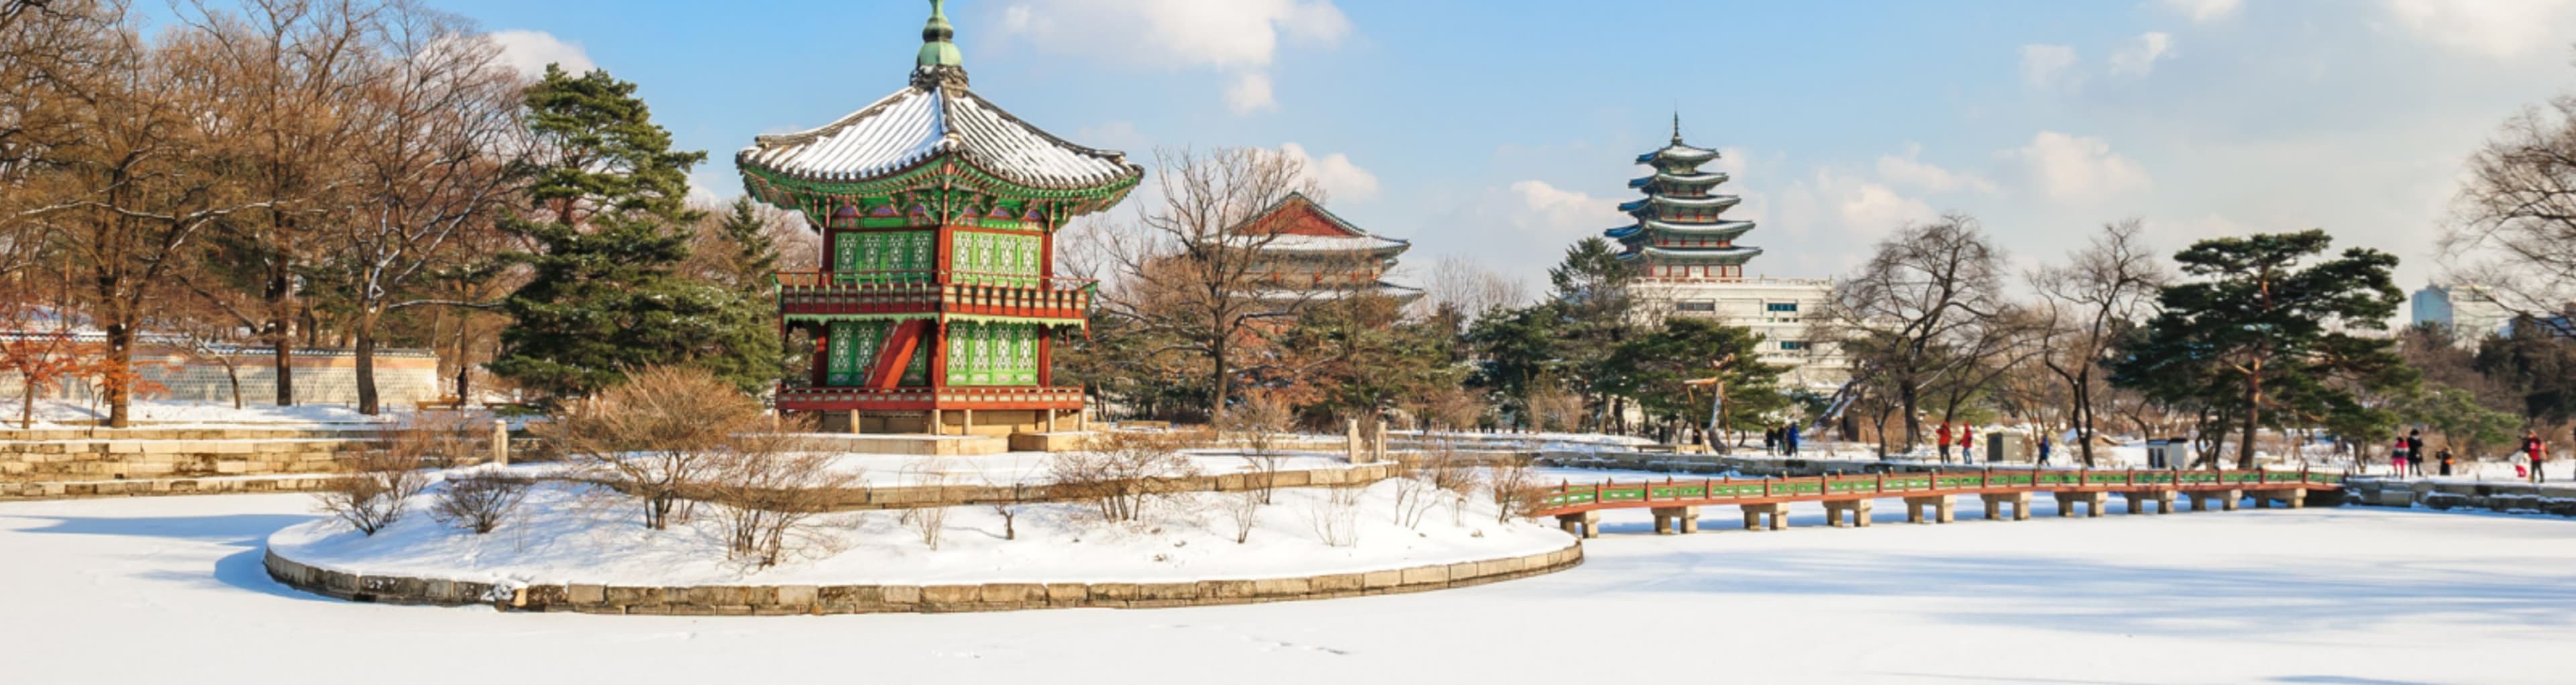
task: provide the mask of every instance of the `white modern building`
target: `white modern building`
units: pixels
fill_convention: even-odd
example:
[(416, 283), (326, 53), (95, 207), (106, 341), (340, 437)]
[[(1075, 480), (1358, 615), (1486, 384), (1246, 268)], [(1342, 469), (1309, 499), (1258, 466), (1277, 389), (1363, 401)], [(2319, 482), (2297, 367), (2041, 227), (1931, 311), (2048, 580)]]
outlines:
[(2489, 335), (2499, 333), (2511, 321), (2511, 313), (2484, 290), (2476, 285), (2447, 285), (2432, 284), (2413, 293), (2411, 324), (2435, 323), (2452, 329), (2459, 345), (2472, 346)]
[(1676, 117), (1673, 138), (1667, 147), (1638, 156), (1637, 163), (1653, 167), (1653, 173), (1628, 184), (1643, 191), (1646, 197), (1619, 207), (1637, 219), (1636, 223), (1604, 232), (1627, 247), (1621, 258), (1639, 268), (1638, 290), (1641, 313), (1649, 317), (1698, 316), (1748, 328), (1762, 336), (1762, 361), (1792, 367), (1783, 386), (1830, 391), (1848, 380), (1849, 363), (1836, 346), (1821, 340), (1818, 331), (1834, 286), (1830, 280), (1746, 277), (1743, 266), (1763, 250), (1734, 242), (1755, 227), (1753, 222), (1721, 218), (1723, 212), (1739, 203), (1741, 197), (1711, 192), (1730, 177), (1724, 172), (1702, 172), (1698, 167), (1718, 159), (1719, 152), (1684, 144)]

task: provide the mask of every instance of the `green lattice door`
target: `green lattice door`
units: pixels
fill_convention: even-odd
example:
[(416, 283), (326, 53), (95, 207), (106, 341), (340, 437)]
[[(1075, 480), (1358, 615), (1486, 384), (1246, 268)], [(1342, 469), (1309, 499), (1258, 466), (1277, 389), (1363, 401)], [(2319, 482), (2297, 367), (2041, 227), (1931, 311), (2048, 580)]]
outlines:
[(842, 282), (905, 280), (926, 280), (935, 265), (936, 233), (931, 231), (870, 231), (866, 232), (844, 232), (836, 235), (833, 256), (834, 271), (841, 273)]
[(956, 281), (972, 283), (1033, 286), (1038, 282), (1043, 244), (1040, 236), (1032, 234), (956, 231), (952, 238), (950, 266)]
[(962, 386), (1034, 386), (1037, 382), (1038, 326), (1033, 324), (961, 322), (949, 324), (948, 355), (948, 384)]
[(887, 322), (834, 322), (829, 327), (825, 385), (829, 386), (848, 387), (863, 384), (879, 351), (891, 327)]

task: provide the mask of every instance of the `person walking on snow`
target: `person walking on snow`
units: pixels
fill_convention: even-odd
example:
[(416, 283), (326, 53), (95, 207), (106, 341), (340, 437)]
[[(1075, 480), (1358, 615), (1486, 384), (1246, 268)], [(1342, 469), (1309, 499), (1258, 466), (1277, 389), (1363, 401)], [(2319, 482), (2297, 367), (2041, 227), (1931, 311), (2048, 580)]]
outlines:
[(2436, 460), (2438, 464), (2438, 475), (2443, 476), (2453, 475), (2454, 455), (2446, 445), (2436, 453)]
[(2420, 429), (2410, 431), (2406, 439), (2409, 467), (2416, 477), (2421, 477), (2425, 476), (2424, 464), (2426, 460), (2426, 455), (2424, 451), (2424, 442), (2420, 436)]
[(1977, 459), (1973, 451), (1974, 441), (1974, 430), (1972, 425), (1963, 424), (1959, 439), (1960, 454), (1962, 463), (1974, 463)]
[(1780, 429), (1776, 426), (1766, 425), (1765, 429), (1763, 449), (1765, 454), (1777, 454), (1781, 435)]
[(1941, 423), (1936, 432), (1939, 456), (1942, 463), (1948, 463), (1949, 459), (1952, 436), (1951, 427), (1947, 421)]
[(2044, 432), (2038, 437), (2037, 446), (2037, 455), (2036, 466), (2043, 467), (2047, 465), (2052, 446), (2051, 437)]
[(2393, 440), (2390, 460), (2395, 477), (2403, 478), (2407, 476), (2406, 471), (2408, 461), (2406, 453), (2407, 447), (2406, 440), (2401, 436)]
[(1795, 456), (1798, 450), (1801, 434), (1798, 424), (1792, 422), (1783, 427), (1783, 445), (1786, 456)]
[(2528, 461), (2530, 482), (2536, 484), (2545, 482), (2545, 475), (2543, 469), (2546, 458), (2545, 445), (2541, 439), (2537, 436), (2536, 431), (2527, 431), (2522, 447)]

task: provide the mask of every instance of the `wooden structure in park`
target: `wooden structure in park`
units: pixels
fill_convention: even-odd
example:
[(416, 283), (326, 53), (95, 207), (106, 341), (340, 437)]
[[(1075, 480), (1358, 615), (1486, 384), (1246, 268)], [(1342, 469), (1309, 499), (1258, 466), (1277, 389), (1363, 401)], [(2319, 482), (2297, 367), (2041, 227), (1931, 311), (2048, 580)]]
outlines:
[(908, 86), (828, 125), (800, 133), (760, 137), (736, 157), (750, 196), (799, 213), (824, 237), (819, 271), (778, 274), (778, 297), (784, 336), (806, 331), (813, 343), (813, 366), (804, 386), (782, 385), (776, 401), (780, 410), (821, 414), (825, 430), (870, 433), (997, 434), (1053, 432), (1063, 420), (1079, 421), (1083, 390), (1054, 384), (1050, 367), (1053, 335), (1085, 329), (1095, 283), (1054, 276), (1055, 234), (1071, 218), (1115, 206), (1142, 178), (1143, 170), (1119, 153), (1075, 145), (1035, 128), (972, 92), (940, 0), (934, 0)]
[(1651, 509), (1657, 533), (1696, 532), (1700, 506), (1739, 505), (1747, 530), (1784, 529), (1789, 504), (1814, 501), (1825, 505), (1832, 526), (1842, 526), (1847, 515), (1855, 526), (1869, 526), (1875, 499), (1900, 498), (1906, 503), (1910, 522), (1936, 521), (1944, 524), (1953, 521), (1953, 497), (1973, 494), (1984, 501), (1986, 518), (1995, 519), (2009, 505), (2014, 520), (2026, 520), (2033, 493), (2048, 492), (2056, 498), (2058, 516), (2071, 516), (2080, 505), (2088, 516), (2099, 516), (2114, 492), (2126, 499), (2128, 513), (2140, 513), (2151, 502), (2160, 514), (2173, 512), (2177, 497), (2190, 496), (2195, 511), (2213, 504), (2231, 512), (2249, 495), (2259, 508), (2276, 501), (2294, 509), (2302, 506), (2309, 490), (2339, 490), (2344, 480), (2340, 473), (2301, 471), (2219, 470), (2035, 470), (1875, 474), (1761, 479), (1698, 479), (1632, 483), (1564, 484), (1531, 492), (1532, 516), (1555, 516), (1566, 530), (1594, 538), (1601, 509)]

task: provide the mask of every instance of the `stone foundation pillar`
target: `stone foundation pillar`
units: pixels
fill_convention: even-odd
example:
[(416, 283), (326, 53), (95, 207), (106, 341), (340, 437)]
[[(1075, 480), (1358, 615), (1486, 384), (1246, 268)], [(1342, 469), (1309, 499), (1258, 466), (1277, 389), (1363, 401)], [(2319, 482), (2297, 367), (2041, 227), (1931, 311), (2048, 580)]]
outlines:
[(1583, 538), (1589, 539), (1598, 537), (1600, 513), (1596, 511), (1587, 511), (1570, 514), (1564, 514), (1556, 516), (1562, 530), (1570, 534), (1576, 534)]
[(1844, 526), (1845, 515), (1849, 513), (1853, 527), (1869, 527), (1875, 502), (1869, 499), (1857, 499), (1855, 500), (1829, 501), (1822, 502), (1827, 512), (1829, 526), (1836, 527)]
[(1685, 534), (1698, 532), (1699, 506), (1655, 507), (1650, 510), (1654, 518), (1654, 529), (1657, 534), (1673, 534), (1677, 532)]
[(1346, 423), (1346, 462), (1353, 464), (1364, 463), (1359, 426), (1357, 419), (1348, 419)]
[[(944, 422), (941, 410), (934, 408), (927, 411), (928, 433), (935, 436), (944, 434)], [(853, 433), (857, 432), (854, 416)]]
[[(1954, 508), (1953, 497), (1949, 495), (1934, 495), (1930, 496), (1916, 496), (1904, 498), (1908, 523), (1924, 523), (1924, 510), (1928, 507), (1934, 511), (1933, 519), (1938, 523), (1951, 523), (1954, 519)], [(1989, 518), (1993, 518), (1992, 512), (1993, 504), (1989, 502)]]
[(2128, 515), (2143, 513), (2147, 505), (2152, 504), (2159, 515), (2173, 513), (2177, 496), (2176, 491), (2167, 490), (2141, 491), (2121, 493), (2125, 501)]
[(490, 461), (498, 466), (505, 467), (509, 466), (509, 439), (506, 421), (494, 420), (492, 429), (490, 451)]
[(2054, 493), (2058, 505), (2057, 515), (2061, 517), (2072, 517), (2077, 504), (2084, 505), (2087, 517), (2099, 517), (2107, 505), (2109, 493), (2104, 491), (2089, 491), (2085, 492), (2058, 492)]
[(1766, 529), (1764, 517), (1768, 517), (1767, 530), (1784, 530), (1787, 526), (1787, 503), (1766, 503), (1764, 504), (1741, 504), (1746, 529), (1758, 531)]
[(1984, 505), (1986, 520), (1997, 520), (2002, 505), (2010, 504), (2013, 521), (2028, 520), (2032, 495), (2029, 491), (2008, 493), (1988, 493), (1980, 495)]

